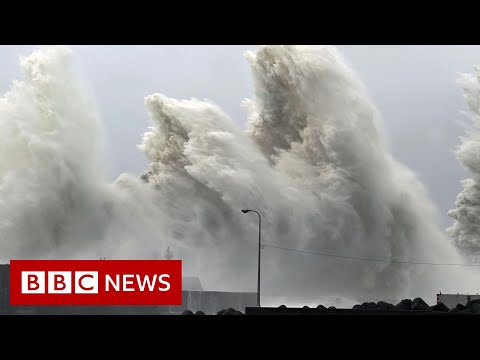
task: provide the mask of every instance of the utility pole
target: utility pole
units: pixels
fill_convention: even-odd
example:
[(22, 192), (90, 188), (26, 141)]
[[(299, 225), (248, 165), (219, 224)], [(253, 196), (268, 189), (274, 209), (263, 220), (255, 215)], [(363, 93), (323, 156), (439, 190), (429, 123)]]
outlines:
[(261, 265), (261, 217), (259, 212), (255, 210), (251, 210), (245, 209), (241, 211), (244, 213), (253, 212), (254, 212), (258, 215), (259, 219), (258, 243), (258, 268), (257, 289), (257, 306), (260, 307), (260, 284), (261, 276), (260, 278), (261, 272), (260, 273)]

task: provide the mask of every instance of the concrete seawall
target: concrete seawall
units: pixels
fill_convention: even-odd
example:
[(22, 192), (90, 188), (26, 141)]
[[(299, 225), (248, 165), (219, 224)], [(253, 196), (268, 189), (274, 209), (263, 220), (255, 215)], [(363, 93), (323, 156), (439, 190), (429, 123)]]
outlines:
[(182, 305), (178, 306), (10, 306), (10, 268), (8, 264), (0, 264), (0, 315), (22, 315), (20, 314), (49, 315), (63, 314), (72, 315), (153, 315), (180, 314), (185, 310), (197, 311), (201, 310), (206, 314), (215, 314), (222, 309), (232, 308), (244, 312), (246, 307), (252, 307), (256, 305), (256, 293), (221, 292), (211, 291), (182, 291)]

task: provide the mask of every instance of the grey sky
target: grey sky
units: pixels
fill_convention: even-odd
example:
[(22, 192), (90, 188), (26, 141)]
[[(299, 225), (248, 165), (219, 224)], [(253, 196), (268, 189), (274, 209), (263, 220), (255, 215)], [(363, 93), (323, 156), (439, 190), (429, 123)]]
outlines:
[[(385, 46), (341, 45), (340, 49), (349, 64), (354, 68), (369, 90), (374, 102), (383, 114), (390, 149), (396, 158), (414, 170), (425, 184), (442, 215), (442, 220), (445, 227), (452, 223), (445, 213), (454, 206), (455, 197), (461, 189), (460, 181), (468, 176), (455, 159), (453, 150), (466, 130), (462, 125), (467, 119), (459, 112), (465, 109), (461, 89), (456, 83), (457, 72), (471, 72), (474, 65), (480, 64), (480, 46)], [(122, 172), (140, 173), (146, 167), (146, 161), (136, 145), (140, 143), (142, 135), (150, 124), (143, 103), (144, 96), (157, 92), (176, 98), (207, 98), (218, 104), (239, 124), (245, 123), (245, 114), (239, 103), (253, 93), (248, 65), (242, 54), (254, 46), (72, 46), (79, 71), (84, 81), (92, 91), (99, 111), (106, 126), (107, 142), (107, 166), (108, 180), (113, 180)], [(18, 55), (28, 55), (34, 46), (0, 46), (0, 90), (2, 94), (8, 89), (12, 80), (19, 77)]]

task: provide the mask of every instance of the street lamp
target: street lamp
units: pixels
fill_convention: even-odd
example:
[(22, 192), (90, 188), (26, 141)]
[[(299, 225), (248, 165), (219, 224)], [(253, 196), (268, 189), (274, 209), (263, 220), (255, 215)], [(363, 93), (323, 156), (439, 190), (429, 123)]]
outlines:
[(258, 271), (257, 290), (257, 306), (260, 307), (260, 267), (261, 261), (260, 263), (261, 245), (261, 217), (258, 211), (254, 210), (244, 209), (240, 211), (244, 212), (242, 213), (254, 212), (258, 215), (259, 219), (259, 227), (258, 240), (259, 238), (258, 247)]

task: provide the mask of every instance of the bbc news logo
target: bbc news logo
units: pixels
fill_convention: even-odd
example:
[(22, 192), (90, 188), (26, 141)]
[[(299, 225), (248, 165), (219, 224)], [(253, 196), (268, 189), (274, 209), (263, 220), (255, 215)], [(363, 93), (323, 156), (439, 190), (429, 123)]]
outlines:
[[(60, 294), (58, 293), (69, 294), (73, 293), (80, 294), (98, 294), (98, 272), (93, 272), (79, 271), (73, 272), (74, 283), (72, 285), (72, 273), (63, 271), (49, 271), (45, 272), (31, 271), (22, 271), (22, 286), (21, 290), (22, 294)], [(105, 292), (113, 290), (118, 291), (135, 291), (133, 278), (136, 278), (139, 291), (145, 291), (146, 287), (150, 291), (154, 291), (156, 279), (162, 286), (158, 287), (157, 291), (169, 291), (170, 287), (170, 283), (164, 279), (169, 278), (170, 274), (163, 274), (157, 277), (157, 273), (152, 276), (147, 275), (141, 276), (137, 274), (122, 274), (123, 282), (118, 274), (114, 280), (108, 273), (105, 277)], [(46, 286), (46, 278), (48, 278), (48, 290)], [(122, 282), (123, 284), (122, 290), (120, 290)]]
[(181, 305), (182, 297), (182, 285), (181, 260), (31, 260), (10, 260), (10, 305)]
[[(47, 293), (52, 294), (91, 293), (98, 294), (98, 272), (92, 272), (80, 271), (74, 272), (74, 278), (73, 289), (72, 286), (72, 273), (67, 271), (49, 271), (45, 272), (37, 271), (21, 271), (21, 294), (43, 294)], [(48, 282), (48, 290), (46, 285)]]

